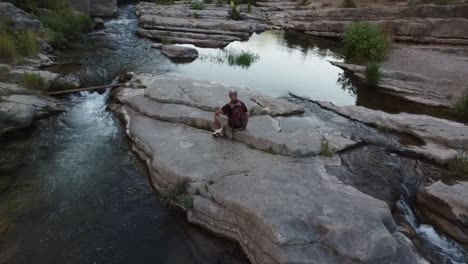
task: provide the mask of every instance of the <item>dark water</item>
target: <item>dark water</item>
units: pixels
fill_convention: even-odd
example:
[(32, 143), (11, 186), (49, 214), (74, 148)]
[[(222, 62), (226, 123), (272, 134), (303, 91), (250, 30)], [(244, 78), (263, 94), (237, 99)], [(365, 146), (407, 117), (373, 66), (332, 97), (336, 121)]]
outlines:
[(22, 165), (15, 170), (2, 173), (0, 178), (10, 180), (2, 183), (4, 188), (0, 195), (0, 263), (246, 263), (236, 245), (215, 237), (187, 224), (183, 216), (159, 205), (150, 186), (144, 165), (130, 152), (128, 143), (120, 125), (106, 109), (106, 94), (81, 94), (66, 99), (67, 113), (39, 122), (31, 138), (23, 147)]
[[(105, 109), (107, 95), (83, 94), (66, 98), (67, 112), (56, 117), (38, 122), (32, 136), (13, 143), (2, 144), (4, 155), (13, 164), (22, 165), (0, 175), (0, 263), (242, 263), (246, 261), (236, 246), (187, 224), (184, 217), (159, 205), (149, 184), (145, 168), (130, 151), (121, 127)], [(319, 100), (331, 101), (339, 105), (358, 105), (395, 112), (417, 112), (414, 106), (396, 103), (389, 97), (364, 88), (343, 71), (329, 64), (328, 60), (343, 60), (336, 43), (313, 39), (292, 33), (273, 31), (254, 36), (247, 42), (234, 42), (227, 49), (256, 52), (260, 59), (247, 69), (227, 65), (209, 60), (220, 52), (214, 49), (198, 49), (202, 58), (190, 64), (174, 64), (150, 46), (152, 42), (136, 37), (134, 33), (137, 23), (132, 5), (121, 7), (119, 17), (106, 22), (106, 30), (88, 33), (72, 49), (57, 53), (57, 61), (60, 65), (49, 69), (61, 73), (78, 73), (86, 86), (110, 83), (118, 74), (128, 71), (155, 72), (159, 74), (203, 79), (253, 88), (273, 96), (287, 96), (289, 92)], [(365, 140), (365, 146), (345, 152), (340, 156), (347, 167), (341, 170), (328, 169), (338, 177), (364, 192), (389, 202), (397, 215), (402, 201), (411, 208), (410, 194), (400, 201), (400, 194), (413, 193), (419, 188), (444, 176), (444, 169), (428, 163), (402, 157), (397, 152), (399, 143), (394, 137), (326, 111), (310, 102), (288, 98), (305, 105), (307, 114), (325, 127), (335, 127)], [(409, 218), (405, 210), (402, 214), (407, 222), (413, 221), (420, 234), (422, 255), (432, 263), (466, 263), (466, 254), (459, 246), (430, 228), (422, 228), (416, 216)]]

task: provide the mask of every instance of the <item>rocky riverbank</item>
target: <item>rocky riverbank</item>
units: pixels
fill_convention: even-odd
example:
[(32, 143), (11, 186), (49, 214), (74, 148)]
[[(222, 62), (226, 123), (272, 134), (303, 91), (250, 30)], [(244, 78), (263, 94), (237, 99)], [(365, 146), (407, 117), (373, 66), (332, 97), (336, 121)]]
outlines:
[[(162, 79), (149, 75), (137, 75), (122, 88), (115, 90), (112, 95), (119, 103), (109, 106), (125, 121), (127, 134), (131, 138), (133, 148), (148, 165), (154, 187), (161, 191), (173, 189), (182, 182), (190, 182), (186, 193), (192, 198), (174, 202), (188, 210), (189, 220), (213, 231), (238, 241), (252, 263), (281, 263), (300, 262), (309, 263), (324, 261), (328, 263), (359, 262), (419, 263), (409, 240), (398, 231), (387, 204), (363, 193), (351, 185), (347, 185), (326, 167), (341, 167), (341, 160), (334, 153), (359, 143), (359, 139), (346, 137), (346, 130), (323, 132), (323, 128), (304, 125), (307, 118), (300, 115), (302, 107), (289, 102), (260, 95), (241, 89), (241, 95), (251, 110), (252, 117), (248, 130), (241, 132), (228, 133), (226, 138), (213, 139), (208, 131), (212, 126), (212, 110), (220, 106), (229, 87), (203, 81)], [(331, 152), (325, 153), (324, 141)], [(298, 129), (296, 122), (303, 124)], [(293, 131), (289, 129), (291, 125), (295, 127)]]

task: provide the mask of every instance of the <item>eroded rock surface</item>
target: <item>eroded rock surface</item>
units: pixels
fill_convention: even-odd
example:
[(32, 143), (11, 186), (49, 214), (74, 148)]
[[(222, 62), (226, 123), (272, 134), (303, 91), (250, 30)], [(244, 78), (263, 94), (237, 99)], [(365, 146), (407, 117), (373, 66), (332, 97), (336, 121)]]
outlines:
[(38, 95), (26, 94), (13, 94), (0, 97), (0, 136), (2, 136), (6, 133), (23, 129), (31, 126), (34, 120), (48, 116), (55, 113), (62, 112), (63, 108), (58, 101), (52, 98)]
[(324, 165), (340, 163), (338, 159), (328, 159), (308, 158), (298, 159), (269, 154), (250, 148), (246, 145), (223, 139), (212, 139), (208, 132), (190, 127), (186, 125), (159, 121), (142, 115), (127, 106), (121, 106), (117, 111), (125, 118), (127, 125), (127, 133), (134, 143), (135, 149), (148, 165), (156, 188), (167, 188), (184, 179), (191, 181), (190, 191), (194, 198), (193, 207), (189, 212), (189, 220), (238, 241), (253, 263), (351, 263), (355, 262), (417, 263), (416, 257), (410, 246), (410, 242), (397, 231), (389, 210), (385, 203), (364, 194), (352, 187), (344, 185), (332, 175), (327, 174)]
[(461, 243), (468, 245), (468, 182), (459, 182), (448, 184), (439, 181), (424, 189), (417, 197), (417, 202), (420, 209), (430, 222)]
[(379, 25), (390, 31), (396, 40), (425, 43), (442, 44), (468, 44), (468, 5), (450, 5), (444, 6), (424, 5), (409, 7), (385, 7), (381, 6), (377, 7), (359, 8), (337, 8), (313, 10), (289, 10), (270, 13), (270, 19), (273, 23), (286, 29), (298, 30), (314, 36), (323, 37), (331, 37), (338, 38), (342, 36), (347, 26), (353, 22), (364, 21)]
[(137, 5), (137, 12), (140, 28), (137, 32), (140, 36), (153, 39), (159, 42), (169, 42), (175, 44), (192, 44), (202, 47), (224, 47), (234, 41), (247, 40), (252, 33), (264, 31), (272, 27), (265, 24), (266, 20), (257, 12), (253, 12), (240, 21), (230, 19), (228, 13), (229, 9), (229, 5), (204, 4), (202, 10), (197, 10), (191, 9), (191, 4), (159, 5), (152, 3), (142, 2)]
[(412, 135), (426, 142), (421, 146), (409, 146), (407, 151), (412, 151), (444, 164), (448, 163), (457, 156), (459, 152), (468, 151), (468, 126), (464, 124), (456, 122), (424, 115), (416, 115), (404, 113), (396, 114), (390, 114), (380, 111), (373, 110), (359, 106), (346, 106), (340, 107), (327, 102), (316, 102), (323, 107), (336, 112), (351, 119), (368, 124)]
[(32, 15), (23, 11), (10, 3), (4, 2), (0, 2), (0, 16), (9, 19), (12, 23), (12, 29), (20, 31), (29, 31), (38, 32), (41, 27), (41, 23)]

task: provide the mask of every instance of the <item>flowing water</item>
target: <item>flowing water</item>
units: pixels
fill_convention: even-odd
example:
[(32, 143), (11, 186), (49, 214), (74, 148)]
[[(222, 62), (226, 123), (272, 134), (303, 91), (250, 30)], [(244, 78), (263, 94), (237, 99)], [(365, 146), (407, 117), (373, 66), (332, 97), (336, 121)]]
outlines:
[[(22, 165), (0, 175), (0, 263), (246, 263), (245, 259), (236, 245), (208, 234), (187, 224), (182, 216), (159, 205), (150, 186), (144, 166), (129, 150), (124, 131), (106, 108), (107, 94), (84, 93), (65, 98), (67, 112), (49, 119), (39, 121), (31, 136), (3, 149), (11, 152), (16, 164)], [(396, 110), (393, 98), (360, 88), (344, 71), (329, 64), (328, 60), (342, 60), (337, 44), (321, 40), (312, 40), (303, 36), (277, 31), (254, 34), (249, 41), (231, 43), (227, 49), (255, 52), (260, 58), (248, 68), (233, 67), (215, 60), (220, 51), (215, 49), (198, 49), (201, 58), (189, 64), (174, 64), (150, 46), (152, 42), (135, 36), (137, 22), (132, 4), (120, 8), (118, 18), (106, 21), (106, 29), (89, 33), (71, 49), (57, 53), (57, 65), (49, 70), (61, 73), (78, 73), (86, 86), (110, 83), (118, 74), (128, 71), (151, 72), (164, 75), (204, 79), (234, 85), (251, 87), (273, 96), (287, 96), (289, 92), (314, 99), (331, 101), (339, 105), (359, 105), (396, 112), (406, 108), (402, 102)], [(407, 179), (426, 182), (439, 178), (444, 172), (430, 165), (388, 153), (386, 146), (395, 140), (366, 126), (353, 122), (324, 110), (310, 102), (298, 101), (306, 106), (307, 114), (327, 126), (338, 127), (377, 146), (356, 149), (342, 155), (343, 162), (351, 164), (343, 171), (335, 171), (337, 176), (367, 193), (378, 196), (380, 191), (379, 183), (386, 184), (389, 178), (393, 185), (387, 193), (390, 201), (407, 186)], [(429, 226), (420, 224), (411, 209), (402, 202), (397, 202), (405, 218), (417, 232), (422, 243), (421, 253), (434, 263), (466, 263), (466, 253), (455, 243), (439, 235)], [(376, 178), (375, 191), (361, 179), (352, 178), (353, 174)], [(386, 162), (370, 164), (363, 162), (377, 156)], [(408, 111), (417, 111), (410, 107)]]

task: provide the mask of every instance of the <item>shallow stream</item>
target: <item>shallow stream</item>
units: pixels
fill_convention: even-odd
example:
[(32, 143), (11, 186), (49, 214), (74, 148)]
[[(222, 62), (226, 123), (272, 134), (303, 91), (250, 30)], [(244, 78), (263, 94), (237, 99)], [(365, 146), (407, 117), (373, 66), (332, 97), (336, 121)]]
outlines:
[[(226, 263), (245, 263), (246, 260), (236, 245), (216, 237), (186, 223), (183, 216), (159, 205), (150, 186), (144, 165), (131, 153), (125, 135), (118, 121), (106, 110), (107, 94), (83, 93), (64, 98), (67, 112), (49, 119), (39, 121), (31, 136), (7, 150), (15, 153), (19, 167), (0, 174), (0, 263)], [(335, 43), (307, 38), (295, 34), (276, 31), (254, 34), (249, 41), (231, 43), (227, 49), (251, 51), (260, 57), (250, 68), (234, 67), (211, 60), (220, 52), (215, 49), (199, 49), (201, 59), (189, 64), (174, 64), (151, 47), (151, 41), (138, 38), (134, 34), (137, 23), (132, 4), (120, 8), (118, 18), (106, 21), (106, 29), (89, 33), (71, 49), (56, 53), (58, 65), (49, 69), (61, 73), (79, 73), (85, 87), (109, 83), (119, 74), (127, 71), (150, 72), (166, 75), (202, 79), (240, 86), (248, 86), (273, 96), (281, 96), (305, 105), (308, 115), (327, 126), (343, 128), (353, 135), (364, 139), (368, 145), (343, 153), (341, 157), (346, 168), (328, 168), (340, 179), (373, 196), (388, 202), (396, 215), (411, 225), (418, 234), (418, 248), (424, 258), (433, 263), (468, 263), (465, 250), (426, 225), (421, 225), (411, 207), (415, 190), (446, 175), (444, 169), (426, 162), (399, 156), (391, 151), (391, 145), (398, 144), (395, 138), (322, 109), (313, 103), (288, 97), (288, 92), (319, 100), (331, 101), (338, 105), (356, 104), (395, 112), (416, 110), (401, 103), (397, 109), (391, 98), (365, 89), (354, 82), (341, 70), (331, 65), (327, 60), (343, 60)], [(369, 178), (375, 183), (369, 185)]]

